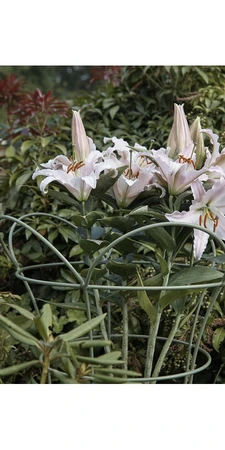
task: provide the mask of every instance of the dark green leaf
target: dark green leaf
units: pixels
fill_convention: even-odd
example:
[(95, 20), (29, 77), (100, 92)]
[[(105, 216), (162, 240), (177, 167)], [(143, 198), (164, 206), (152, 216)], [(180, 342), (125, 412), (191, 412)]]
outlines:
[(208, 267), (201, 267), (195, 266), (193, 267), (188, 267), (172, 275), (169, 282), (169, 285), (173, 286), (178, 285), (188, 285), (213, 282), (221, 280), (224, 274), (221, 272), (215, 269)]
[(213, 346), (216, 351), (219, 352), (219, 348), (221, 344), (225, 339), (225, 328), (221, 327), (219, 328), (218, 328), (214, 331), (212, 341)]

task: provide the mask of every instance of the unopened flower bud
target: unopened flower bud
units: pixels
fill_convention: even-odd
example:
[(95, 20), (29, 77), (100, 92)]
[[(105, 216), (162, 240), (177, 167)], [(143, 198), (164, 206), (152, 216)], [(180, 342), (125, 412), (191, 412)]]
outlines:
[(73, 149), (76, 162), (81, 162), (85, 160), (85, 159), (89, 154), (89, 144), (88, 140), (82, 120), (80, 116), (80, 112), (74, 111), (72, 111), (73, 115), (72, 120), (72, 144), (74, 148)]
[(196, 160), (195, 163), (196, 169), (200, 169), (203, 167), (206, 157), (206, 152), (205, 148), (204, 143), (203, 133), (199, 132), (201, 131), (200, 117), (197, 117), (193, 123), (190, 128), (191, 137), (195, 145)]
[(167, 145), (171, 150), (169, 154), (170, 158), (176, 159), (179, 154), (183, 154), (185, 149), (187, 149), (192, 143), (189, 126), (183, 109), (184, 104), (180, 105), (174, 104), (174, 121), (170, 133), (167, 143)]

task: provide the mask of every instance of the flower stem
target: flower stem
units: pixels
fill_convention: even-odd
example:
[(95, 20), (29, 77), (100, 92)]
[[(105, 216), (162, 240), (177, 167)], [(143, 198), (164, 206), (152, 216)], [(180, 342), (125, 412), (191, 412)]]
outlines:
[[(102, 308), (100, 304), (100, 299), (99, 290), (97, 289), (93, 289), (94, 294), (95, 298), (97, 313), (99, 316), (103, 314)], [(100, 326), (101, 334), (104, 340), (108, 340), (108, 337), (105, 324), (105, 323), (104, 319), (100, 324)], [(105, 353), (109, 353), (110, 351), (110, 347), (107, 345), (104, 347)]]
[[(159, 374), (163, 364), (165, 358), (173, 340), (178, 329), (180, 322), (181, 317), (181, 313), (180, 313), (176, 316), (175, 320), (168, 337), (162, 349), (154, 370), (152, 377), (158, 377)], [(155, 381), (150, 382), (155, 385), (156, 381)]]
[[(164, 295), (165, 291), (162, 286), (162, 288), (156, 310), (156, 318), (155, 323), (150, 325), (150, 329), (149, 334), (147, 348), (146, 360), (144, 376), (145, 378), (149, 378), (151, 377), (153, 362), (155, 351), (157, 336), (158, 330), (159, 328), (162, 311), (160, 306), (159, 305), (160, 298)], [(166, 286), (168, 284), (170, 273), (171, 263), (171, 259), (172, 255), (169, 255), (168, 260), (168, 268), (167, 273), (164, 277), (163, 282), (163, 286)]]
[(123, 301), (122, 311), (123, 315), (123, 329), (122, 348), (122, 358), (124, 362), (123, 367), (124, 370), (127, 370), (128, 356), (128, 308), (127, 301), (125, 298)]
[(150, 325), (150, 328), (148, 342), (147, 347), (146, 362), (145, 367), (144, 378), (150, 378), (152, 370), (153, 362), (154, 355), (155, 351), (156, 340), (159, 326), (162, 312), (157, 307), (157, 311), (156, 320), (154, 324)]

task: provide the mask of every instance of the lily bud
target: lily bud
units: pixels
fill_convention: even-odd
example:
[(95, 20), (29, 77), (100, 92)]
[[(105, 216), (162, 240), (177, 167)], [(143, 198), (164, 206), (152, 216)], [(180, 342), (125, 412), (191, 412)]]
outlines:
[(180, 154), (184, 154), (184, 150), (188, 148), (192, 143), (189, 126), (183, 109), (184, 104), (180, 105), (174, 104), (174, 121), (170, 133), (167, 143), (167, 145), (171, 150), (169, 154), (170, 158), (176, 159)]
[(206, 150), (205, 150), (203, 134), (200, 132), (201, 130), (200, 118), (198, 116), (193, 123), (190, 128), (191, 137), (196, 147), (195, 154), (196, 152), (196, 161), (195, 163), (196, 169), (201, 169), (203, 166), (205, 162), (206, 156)]
[(89, 143), (82, 120), (80, 116), (80, 112), (74, 111), (72, 111), (73, 115), (72, 120), (72, 125), (71, 129), (72, 135), (72, 144), (75, 158), (74, 158), (76, 162), (83, 162), (89, 154), (90, 152), (89, 147)]

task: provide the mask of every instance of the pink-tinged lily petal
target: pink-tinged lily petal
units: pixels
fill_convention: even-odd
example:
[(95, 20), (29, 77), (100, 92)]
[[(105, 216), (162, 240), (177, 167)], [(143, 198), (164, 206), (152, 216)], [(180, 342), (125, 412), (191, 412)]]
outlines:
[(111, 138), (104, 138), (104, 143), (108, 143), (108, 142), (112, 141), (114, 145), (113, 147), (109, 147), (108, 150), (112, 150), (114, 152), (116, 151), (120, 157), (120, 160), (122, 165), (129, 164), (130, 152), (130, 148), (128, 143), (121, 138), (117, 139), (115, 136)]
[(205, 166), (209, 167), (216, 162), (217, 158), (220, 156), (219, 149), (220, 144), (218, 142), (218, 135), (213, 133), (212, 130), (208, 129), (203, 129), (202, 128), (201, 133), (205, 133), (210, 137), (210, 141), (213, 145), (213, 149), (211, 154), (210, 152), (210, 157), (206, 159)]
[(168, 190), (171, 195), (178, 195), (188, 189), (195, 180), (203, 174), (207, 172), (207, 168), (203, 168), (199, 170), (195, 170), (191, 163), (186, 162), (180, 163), (174, 161), (165, 154), (161, 154), (157, 155), (157, 151), (154, 155), (155, 165), (156, 163), (155, 173), (158, 177), (160, 181), (164, 180), (163, 187), (167, 186)]
[(153, 180), (153, 176), (149, 170), (143, 169), (134, 177), (130, 179), (123, 174), (119, 178), (113, 186), (113, 192), (115, 196), (118, 206), (125, 207), (129, 206), (137, 197), (137, 196), (151, 185)]
[[(225, 183), (225, 179), (222, 178), (214, 184), (212, 188), (206, 191), (200, 185), (199, 180), (196, 180), (191, 186), (193, 191), (194, 199), (188, 212), (182, 211), (183, 212), (176, 211), (171, 214), (164, 214), (169, 221), (185, 222), (197, 224), (217, 234), (218, 238), (225, 239), (225, 202), (224, 197)], [(208, 241), (209, 235), (203, 231), (194, 229), (194, 255), (196, 259), (200, 259), (204, 251)]]
[(200, 260), (206, 248), (209, 238), (209, 237), (208, 233), (203, 232), (200, 230), (195, 229), (194, 232), (194, 249), (193, 247), (194, 252), (194, 256), (196, 260)]

